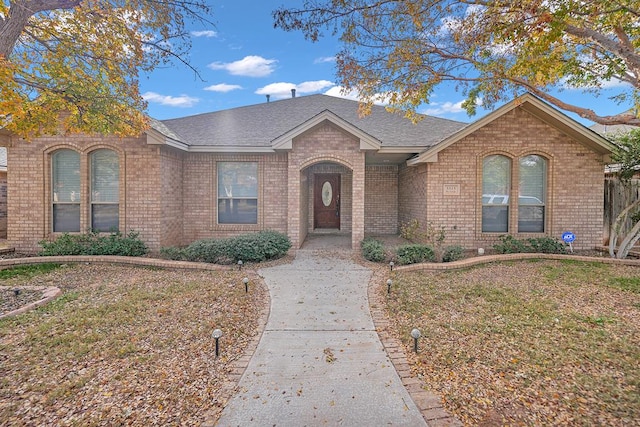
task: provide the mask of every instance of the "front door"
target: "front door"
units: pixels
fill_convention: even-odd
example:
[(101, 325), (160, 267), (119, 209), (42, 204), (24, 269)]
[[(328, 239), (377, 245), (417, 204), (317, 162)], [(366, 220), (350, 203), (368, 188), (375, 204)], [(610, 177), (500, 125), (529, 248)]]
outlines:
[(340, 229), (340, 188), (341, 178), (340, 174), (315, 174), (314, 199), (314, 228), (321, 228)]

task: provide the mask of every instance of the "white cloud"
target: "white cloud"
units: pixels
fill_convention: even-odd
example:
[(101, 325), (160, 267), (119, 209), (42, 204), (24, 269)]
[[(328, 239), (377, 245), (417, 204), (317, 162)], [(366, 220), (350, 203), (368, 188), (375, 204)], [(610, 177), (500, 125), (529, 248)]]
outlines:
[(217, 84), (209, 86), (204, 88), (204, 90), (216, 92), (226, 93), (235, 90), (242, 89), (242, 86), (238, 85), (234, 85), (223, 83), (219, 83), (221, 84)]
[(330, 56), (332, 57), (321, 57), (317, 58), (314, 60), (314, 64), (327, 63), (336, 62), (336, 57), (334, 56)]
[(237, 61), (226, 63), (217, 62), (211, 63), (208, 67), (214, 70), (225, 70), (233, 75), (252, 77), (264, 77), (270, 75), (274, 70), (277, 60), (273, 59), (268, 59), (258, 56), (247, 56), (244, 58)]
[(167, 95), (163, 95), (153, 92), (147, 92), (141, 95), (146, 101), (163, 105), (168, 106), (185, 108), (193, 106), (199, 102), (199, 98), (195, 98), (185, 95), (181, 95), (176, 97)]
[[(360, 95), (358, 91), (354, 90), (345, 93), (343, 86), (334, 86), (324, 93), (327, 95), (357, 101), (361, 101)], [(374, 105), (389, 105), (389, 96), (383, 93), (379, 93), (375, 96)]]
[(565, 77), (562, 82), (562, 88), (566, 90), (581, 90), (599, 88), (604, 90), (611, 89), (631, 88), (633, 86), (631, 84), (614, 77), (610, 78), (612, 79), (602, 81), (597, 84), (595, 83), (591, 86), (577, 86), (571, 85)]
[(195, 37), (206, 37), (208, 38), (217, 37), (217, 32), (210, 30), (203, 30), (201, 31), (191, 31), (191, 35)]
[(291, 97), (291, 89), (296, 89), (296, 94), (301, 95), (318, 92), (326, 88), (335, 85), (331, 82), (326, 80), (320, 80), (316, 81), (309, 81), (296, 84), (294, 83), (282, 82), (272, 83), (256, 90), (255, 93), (259, 95), (269, 95), (275, 99), (282, 99)]
[(427, 106), (425, 110), (420, 113), (433, 116), (438, 116), (448, 114), (455, 114), (465, 112), (465, 111), (462, 107), (463, 100), (455, 103), (447, 101), (442, 103), (432, 103)]

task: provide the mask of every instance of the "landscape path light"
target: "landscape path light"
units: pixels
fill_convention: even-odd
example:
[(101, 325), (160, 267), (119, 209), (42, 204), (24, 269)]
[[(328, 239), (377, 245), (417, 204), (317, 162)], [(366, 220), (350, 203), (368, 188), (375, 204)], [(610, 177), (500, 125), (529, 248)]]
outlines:
[(390, 294), (392, 283), (393, 283), (391, 279), (388, 279), (386, 283), (387, 283), (387, 290), (388, 295)]
[(240, 271), (242, 270), (243, 262), (242, 260), (238, 260), (238, 264), (237, 262), (239, 270)]
[(417, 353), (418, 353), (418, 340), (421, 336), (421, 333), (419, 329), (415, 328), (413, 328), (410, 334), (414, 340), (414, 352)]
[(223, 334), (221, 330), (219, 329), (215, 329), (212, 334), (213, 339), (214, 337), (215, 343), (215, 353), (216, 359), (219, 355), (219, 340), (222, 336)]
[(242, 281), (245, 287), (245, 293), (248, 293), (248, 287), (249, 279), (246, 277), (244, 277)]
[(389, 266), (390, 266), (390, 270), (393, 271), (394, 265), (395, 265), (393, 261), (390, 261)]

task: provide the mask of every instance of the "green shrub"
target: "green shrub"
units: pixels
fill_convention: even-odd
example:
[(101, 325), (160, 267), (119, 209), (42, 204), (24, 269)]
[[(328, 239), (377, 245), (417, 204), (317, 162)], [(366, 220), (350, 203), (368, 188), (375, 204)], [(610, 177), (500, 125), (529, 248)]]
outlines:
[(118, 232), (113, 232), (107, 235), (96, 232), (91, 232), (84, 234), (64, 234), (53, 241), (41, 241), (40, 244), (43, 248), (39, 255), (44, 256), (69, 255), (108, 255), (131, 256), (141, 256), (147, 253), (147, 247), (140, 239), (138, 233), (132, 231), (125, 235)]
[(364, 239), (361, 243), (361, 248), (362, 256), (367, 260), (374, 262), (379, 262), (384, 261), (386, 257), (383, 243), (376, 239), (368, 237)]
[(225, 239), (205, 239), (194, 242), (182, 250), (174, 249), (164, 251), (170, 256), (177, 256), (190, 261), (223, 264), (228, 264), (242, 260), (248, 262), (260, 262), (279, 258), (285, 255), (291, 247), (291, 242), (285, 234), (269, 230), (256, 233), (242, 235)]
[(533, 252), (538, 253), (556, 253), (561, 254), (566, 253), (565, 243), (548, 236), (536, 238), (531, 238), (519, 240), (510, 235), (504, 235), (500, 237), (500, 243), (493, 246), (494, 250), (498, 253), (502, 254), (517, 253), (529, 253)]
[(398, 262), (402, 265), (404, 265), (425, 262), (435, 262), (435, 255), (433, 249), (427, 245), (415, 244), (401, 246), (399, 247), (396, 252)]
[(228, 257), (234, 261), (241, 260), (251, 262), (260, 262), (279, 258), (285, 255), (291, 246), (291, 242), (287, 236), (278, 232), (268, 230), (250, 234), (242, 235), (228, 239), (228, 244), (227, 253)]
[(165, 259), (174, 260), (186, 260), (185, 250), (181, 248), (177, 247), (164, 247), (160, 249), (160, 256)]
[(465, 258), (464, 249), (462, 246), (457, 245), (455, 246), (450, 246), (445, 249), (443, 255), (443, 262), (451, 262), (459, 260)]
[(565, 243), (559, 240), (546, 236), (545, 237), (533, 238), (526, 239), (532, 250), (530, 252), (563, 254), (567, 253)]
[(184, 259), (189, 261), (213, 263), (218, 264), (228, 264), (233, 261), (228, 254), (228, 239), (203, 239), (192, 243), (182, 251)]
[(531, 248), (523, 241), (517, 239), (510, 235), (501, 235), (500, 238), (500, 243), (494, 244), (493, 249), (499, 254), (503, 254), (518, 253), (531, 252)]

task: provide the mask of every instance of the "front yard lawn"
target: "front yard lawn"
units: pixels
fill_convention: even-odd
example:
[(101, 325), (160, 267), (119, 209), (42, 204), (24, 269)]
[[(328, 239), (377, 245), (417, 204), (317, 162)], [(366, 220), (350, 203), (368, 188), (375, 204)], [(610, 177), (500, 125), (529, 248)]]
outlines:
[[(247, 295), (241, 280), (248, 272), (228, 271), (193, 271), (98, 265), (74, 265), (35, 275), (18, 275), (3, 281), (3, 285), (17, 287), (24, 285), (59, 286), (65, 291), (60, 298), (36, 310), (17, 317), (0, 320), (0, 425), (199, 425), (208, 411), (220, 410), (220, 391), (231, 370), (231, 362), (240, 357), (248, 342), (260, 329), (258, 323), (260, 309), (269, 302), (266, 290), (257, 284), (257, 277), (250, 276), (252, 286)], [(216, 359), (212, 331), (216, 328), (223, 330), (220, 357)]]
[[(636, 267), (566, 261), (526, 261), (486, 265), (466, 270), (435, 273), (416, 272), (410, 273), (394, 272), (394, 287), (387, 306), (395, 332), (404, 340), (410, 364), (429, 389), (441, 395), (446, 408), (467, 425), (597, 425), (620, 426), (636, 425), (640, 418), (640, 268)], [(409, 334), (412, 328), (420, 328), (419, 354), (413, 353), (413, 341)]]

